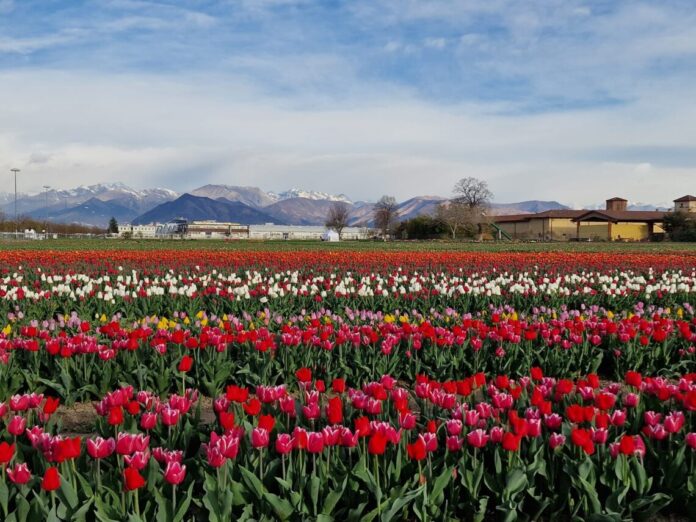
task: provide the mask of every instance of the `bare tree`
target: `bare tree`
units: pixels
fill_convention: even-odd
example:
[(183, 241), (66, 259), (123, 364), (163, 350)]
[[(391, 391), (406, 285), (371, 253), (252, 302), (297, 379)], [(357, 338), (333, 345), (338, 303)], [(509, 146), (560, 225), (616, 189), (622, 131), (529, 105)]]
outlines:
[(328, 228), (336, 231), (340, 239), (342, 239), (342, 230), (347, 227), (349, 218), (350, 210), (347, 204), (340, 202), (334, 202), (329, 209), (325, 225)]
[(467, 177), (459, 180), (456, 184), (453, 191), (454, 195), (453, 202), (465, 206), (468, 210), (470, 223), (476, 226), (479, 239), (482, 237), (483, 229), (483, 225), (488, 222), (489, 209), (493, 194), (490, 190), (486, 181), (471, 177)]
[(493, 197), (493, 193), (489, 190), (487, 181), (472, 177), (467, 177), (459, 180), (454, 187), (454, 200), (472, 209), (476, 208), (483, 209), (488, 207)]
[(436, 219), (446, 226), (450, 231), (452, 239), (456, 238), (457, 231), (464, 229), (473, 224), (474, 218), (472, 210), (465, 205), (456, 201), (448, 201), (438, 205), (436, 211)]
[(398, 205), (394, 197), (384, 195), (375, 205), (373, 213), (376, 227), (380, 230), (383, 238), (386, 239), (389, 235), (396, 221)]

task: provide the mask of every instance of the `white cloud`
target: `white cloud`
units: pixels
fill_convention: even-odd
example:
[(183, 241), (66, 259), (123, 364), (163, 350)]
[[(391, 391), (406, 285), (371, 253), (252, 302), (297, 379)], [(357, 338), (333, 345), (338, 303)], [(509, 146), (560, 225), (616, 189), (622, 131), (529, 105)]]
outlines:
[(429, 37), (424, 40), (423, 45), (428, 48), (437, 49), (444, 49), (447, 44), (447, 39), (440, 37)]
[[(447, 195), (458, 178), (472, 174), (488, 180), (499, 201), (550, 199), (590, 203), (618, 193), (631, 200), (666, 200), (693, 190), (694, 169), (662, 165), (648, 157), (633, 163), (611, 161), (611, 150), (643, 145), (691, 147), (696, 140), (696, 108), (681, 106), (688, 93), (675, 91), (643, 100), (639, 104), (591, 111), (533, 115), (490, 115), (483, 106), (437, 106), (397, 92), (354, 99), (328, 110), (301, 103), (302, 108), (290, 108), (282, 100), (268, 97), (233, 79), (126, 75), (106, 76), (77, 71), (62, 73), (46, 70), (0, 74), (0, 98), (9, 102), (0, 106), (0, 171), (17, 165), (25, 171), (21, 191), (38, 190), (44, 184), (70, 186), (101, 181), (121, 181), (137, 186), (167, 186), (174, 189), (189, 189), (210, 181), (256, 185), (278, 191), (292, 185), (347, 194), (355, 199), (373, 199), (386, 192), (403, 199), (420, 194)], [(588, 153), (599, 149), (608, 150), (605, 158)], [(679, 127), (679, 137), (670, 131)]]

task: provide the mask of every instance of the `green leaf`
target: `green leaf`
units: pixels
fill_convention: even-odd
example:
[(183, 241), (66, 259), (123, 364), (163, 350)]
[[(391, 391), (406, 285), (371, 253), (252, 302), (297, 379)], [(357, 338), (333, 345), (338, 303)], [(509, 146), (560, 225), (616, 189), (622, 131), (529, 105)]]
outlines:
[(425, 484), (405, 495), (398, 495), (393, 499), (391, 504), (386, 511), (383, 511), (381, 518), (381, 522), (387, 522), (393, 520), (401, 510), (405, 508), (409, 504), (416, 498), (422, 494)]
[(294, 513), (294, 509), (288, 500), (282, 498), (272, 493), (266, 492), (263, 496), (272, 508), (276, 515), (282, 520), (286, 520), (290, 518)]
[(313, 474), (310, 478), (309, 484), (310, 492), (310, 496), (312, 503), (313, 508), (313, 512), (316, 516), (317, 512), (318, 500), (319, 494), (319, 490), (321, 485), (321, 481), (317, 475)]
[(433, 487), (430, 493), (430, 502), (431, 504), (436, 501), (436, 500), (444, 490), (449, 483), (452, 477), (452, 468), (448, 467), (434, 480)]
[(57, 495), (61, 501), (65, 503), (67, 507), (69, 507), (71, 511), (77, 508), (79, 504), (78, 496), (75, 490), (72, 485), (71, 481), (63, 478), (61, 481), (60, 489), (58, 490)]
[(340, 489), (335, 490), (331, 490), (327, 496), (324, 502), (321, 513), (323, 515), (330, 515), (338, 502), (341, 498), (345, 490), (347, 479), (346, 477)]
[(516, 468), (509, 471), (506, 478), (506, 485), (503, 494), (503, 499), (511, 499), (526, 488), (527, 484), (527, 477), (523, 470), (519, 468)]
[(240, 465), (239, 469), (242, 475), (242, 477), (247, 487), (259, 500), (263, 498), (264, 493), (266, 490), (259, 478), (252, 472), (246, 468)]
[[(172, 522), (178, 522), (182, 521), (188, 510), (192, 499), (193, 494), (192, 496), (194, 484), (192, 481), (184, 497), (182, 502), (181, 502)], [(177, 509), (177, 506), (172, 506), (172, 510)]]
[(9, 493), (8, 486), (4, 480), (0, 482), (0, 506), (2, 507), (3, 515), (7, 517), (8, 511), (9, 497)]

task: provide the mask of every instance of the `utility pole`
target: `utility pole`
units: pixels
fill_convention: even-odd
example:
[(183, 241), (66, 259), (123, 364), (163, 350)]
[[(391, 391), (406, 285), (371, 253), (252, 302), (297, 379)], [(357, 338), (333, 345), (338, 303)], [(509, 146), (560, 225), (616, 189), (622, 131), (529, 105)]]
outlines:
[(15, 227), (15, 239), (19, 238), (18, 237), (18, 222), (17, 199), (17, 174), (21, 170), (17, 168), (13, 168), (9, 170), (14, 173), (14, 211), (15, 217), (14, 215)]

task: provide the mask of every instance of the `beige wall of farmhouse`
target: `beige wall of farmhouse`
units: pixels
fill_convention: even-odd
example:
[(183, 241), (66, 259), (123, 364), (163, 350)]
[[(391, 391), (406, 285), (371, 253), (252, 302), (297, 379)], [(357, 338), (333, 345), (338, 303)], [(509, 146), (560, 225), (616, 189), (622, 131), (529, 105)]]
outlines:
[[(577, 224), (570, 219), (552, 218), (532, 219), (522, 222), (500, 223), (497, 225), (513, 239), (526, 240), (543, 240), (566, 241), (577, 237)], [(611, 239), (609, 235), (609, 225), (605, 222), (580, 222), (580, 239), (597, 241), (618, 240), (640, 241), (649, 239), (649, 226), (645, 223), (631, 223), (627, 222), (611, 223)], [(653, 233), (663, 233), (664, 231), (660, 224), (655, 224)]]
[(576, 230), (575, 222), (574, 224), (571, 219), (551, 218), (545, 218), (541, 219), (530, 219), (529, 221), (510, 223), (499, 223), (498, 226), (514, 239), (527, 240), (547, 240), (566, 241), (575, 236)]

